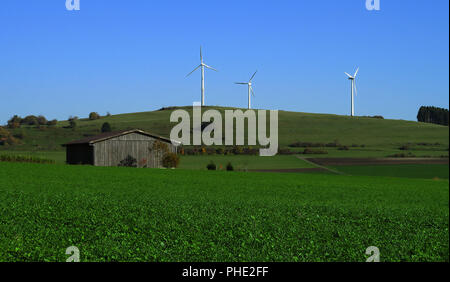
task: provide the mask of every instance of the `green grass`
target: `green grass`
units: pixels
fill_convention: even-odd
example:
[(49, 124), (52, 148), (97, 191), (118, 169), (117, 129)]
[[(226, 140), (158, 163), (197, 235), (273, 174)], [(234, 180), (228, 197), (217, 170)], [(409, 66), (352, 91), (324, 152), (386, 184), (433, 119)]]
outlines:
[(314, 166), (300, 159), (293, 155), (283, 156), (279, 155), (272, 157), (246, 156), (242, 155), (232, 155), (228, 156), (218, 155), (212, 155), (208, 156), (182, 156), (180, 160), (180, 168), (185, 169), (201, 169), (206, 170), (206, 166), (212, 161), (216, 164), (219, 169), (221, 165), (224, 170), (230, 161), (235, 170), (270, 169), (283, 169), (306, 168), (313, 168)]
[[(348, 151), (338, 151), (334, 149), (329, 149), (329, 156), (346, 157), (383, 157), (397, 153), (405, 153), (397, 148), (403, 145), (410, 143), (412, 153), (418, 156), (448, 156), (449, 136), (449, 127), (401, 120), (384, 120), (360, 117), (353, 117), (324, 114), (314, 114), (279, 111), (279, 143), (281, 148), (298, 141), (328, 143), (337, 140), (342, 144), (350, 146), (354, 144), (366, 146), (362, 148), (352, 148)], [(148, 131), (159, 135), (168, 137), (172, 128), (175, 124), (169, 122), (171, 110), (145, 112), (115, 115), (91, 121), (86, 119), (79, 120), (76, 131), (64, 127), (68, 125), (67, 121), (59, 122), (55, 128), (47, 128), (39, 129), (26, 127), (13, 130), (14, 134), (22, 132), (25, 136), (21, 145), (0, 148), (0, 152), (4, 150), (35, 151), (63, 151), (61, 144), (90, 135), (99, 134), (102, 123), (109, 122), (114, 130), (136, 128)], [(436, 144), (438, 145), (420, 146), (416, 143), (425, 143)], [(214, 107), (222, 112), (230, 108)], [(193, 111), (191, 107), (184, 107), (189, 112)], [(203, 111), (212, 108), (204, 106)]]
[(403, 164), (401, 165), (379, 165), (357, 166), (335, 166), (334, 168), (339, 171), (352, 175), (382, 176), (397, 177), (419, 178), (432, 179), (434, 178), (449, 179), (449, 165), (429, 164)]
[(0, 163), (0, 261), (66, 261), (66, 247), (74, 245), (81, 249), (81, 261), (349, 261), (366, 261), (366, 247), (376, 246), (380, 249), (382, 261), (449, 261), (449, 182), (445, 180), (431, 180), (400, 178), (382, 178), (363, 176), (251, 173), (240, 172), (112, 168), (77, 166)]

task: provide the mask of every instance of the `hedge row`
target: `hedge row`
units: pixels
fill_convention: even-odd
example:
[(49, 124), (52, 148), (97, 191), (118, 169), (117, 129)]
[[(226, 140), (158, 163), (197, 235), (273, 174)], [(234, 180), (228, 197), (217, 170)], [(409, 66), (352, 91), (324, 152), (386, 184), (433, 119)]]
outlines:
[(47, 159), (36, 157), (29, 156), (11, 155), (0, 155), (0, 161), (3, 162), (12, 162), (31, 163), (48, 164), (52, 164), (55, 163), (54, 160)]

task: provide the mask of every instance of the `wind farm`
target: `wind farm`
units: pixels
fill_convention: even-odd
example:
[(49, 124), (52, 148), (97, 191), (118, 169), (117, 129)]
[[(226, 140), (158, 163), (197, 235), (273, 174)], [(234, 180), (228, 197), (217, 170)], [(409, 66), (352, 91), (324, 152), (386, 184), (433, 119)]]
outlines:
[[(200, 88), (201, 98), (201, 105), (205, 107), (205, 69), (209, 69), (217, 72), (217, 70), (209, 65), (205, 64), (203, 60), (202, 47), (200, 47), (200, 63), (194, 70), (189, 73), (186, 77), (188, 77), (192, 74), (199, 69), (201, 70), (201, 84)], [(347, 72), (343, 72), (347, 75), (349, 81), (351, 82), (351, 86), (350, 97), (351, 97), (350, 104), (351, 108), (350, 112), (350, 116), (353, 117), (355, 116), (355, 96), (357, 96), (357, 91), (356, 80), (359, 70), (359, 66), (353, 75), (348, 74)], [(240, 85), (247, 85), (247, 109), (250, 110), (253, 108), (251, 103), (252, 99), (255, 95), (252, 82), (254, 78), (258, 71), (255, 71), (253, 75), (250, 78), (248, 82), (235, 82), (235, 84)]]

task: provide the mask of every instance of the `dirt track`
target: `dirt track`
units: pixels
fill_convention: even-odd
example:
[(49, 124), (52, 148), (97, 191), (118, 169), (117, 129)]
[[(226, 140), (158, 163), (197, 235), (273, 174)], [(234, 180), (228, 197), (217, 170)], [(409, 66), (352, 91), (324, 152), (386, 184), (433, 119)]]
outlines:
[(369, 165), (385, 165), (408, 164), (449, 164), (449, 158), (308, 158), (307, 160), (313, 163), (324, 166), (340, 166)]

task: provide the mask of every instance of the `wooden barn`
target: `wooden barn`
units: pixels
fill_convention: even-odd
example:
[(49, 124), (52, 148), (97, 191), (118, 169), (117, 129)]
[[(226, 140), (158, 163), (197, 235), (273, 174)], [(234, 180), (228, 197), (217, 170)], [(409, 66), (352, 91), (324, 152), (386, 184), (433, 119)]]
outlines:
[(100, 166), (131, 166), (155, 168), (162, 167), (162, 159), (166, 152), (177, 153), (177, 147), (173, 145), (169, 139), (148, 133), (141, 130), (136, 129), (114, 132), (110, 132), (70, 142), (63, 145), (66, 149), (66, 160), (67, 164), (78, 165), (78, 164)]

